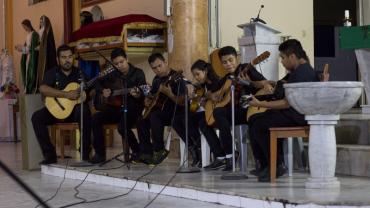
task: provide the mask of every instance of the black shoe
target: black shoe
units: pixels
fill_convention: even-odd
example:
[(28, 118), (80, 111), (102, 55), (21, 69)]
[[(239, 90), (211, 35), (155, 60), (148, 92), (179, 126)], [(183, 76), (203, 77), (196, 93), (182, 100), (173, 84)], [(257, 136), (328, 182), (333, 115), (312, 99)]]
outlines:
[(276, 172), (276, 176), (277, 178), (283, 176), (287, 171), (287, 167), (286, 169), (285, 165), (281, 164), (277, 166)]
[(143, 163), (149, 165), (154, 165), (153, 160), (153, 155), (151, 154), (140, 154), (139, 156), (139, 160)]
[(258, 181), (261, 182), (270, 182), (270, 171), (269, 167), (264, 168), (259, 174), (258, 177)]
[[(267, 166), (263, 171), (261, 171), (260, 175), (258, 177), (258, 181), (261, 182), (271, 182), (270, 175), (270, 170)], [(283, 176), (286, 172), (287, 171), (285, 166), (282, 164), (281, 164), (277, 166), (276, 173), (276, 178)]]
[(167, 155), (168, 157), (169, 151), (165, 150), (167, 149), (164, 149), (154, 152), (153, 157), (153, 162), (154, 164), (158, 164), (162, 163), (165, 158), (166, 160)]
[(201, 156), (200, 150), (196, 147), (192, 147), (188, 149), (190, 150), (189, 151), (191, 154), (192, 158), (192, 162), (191, 166), (193, 167), (197, 167), (200, 162), (200, 156), (201, 158), (200, 154)]
[(106, 161), (106, 157), (101, 155), (96, 154), (90, 159), (92, 160), (89, 160), (90, 163), (95, 164), (102, 163)]
[(49, 157), (51, 158), (47, 158), (40, 162), (38, 163), (41, 165), (47, 165), (57, 163), (57, 158), (55, 157), (56, 158), (52, 157)]
[(264, 165), (260, 165), (262, 164), (258, 161), (256, 161), (256, 168), (252, 170), (249, 172), (250, 174), (258, 177), (258, 176), (263, 169), (267, 167)]
[(232, 171), (233, 169), (233, 158), (226, 158), (225, 161), (226, 161), (225, 168), (221, 171)]
[(142, 161), (140, 159), (140, 154), (135, 152), (134, 152), (130, 155), (129, 162), (134, 164), (137, 163), (141, 163)]
[(211, 164), (205, 167), (204, 168), (204, 169), (211, 170), (216, 170), (222, 168), (224, 168), (226, 166), (225, 159), (218, 159), (216, 158)]

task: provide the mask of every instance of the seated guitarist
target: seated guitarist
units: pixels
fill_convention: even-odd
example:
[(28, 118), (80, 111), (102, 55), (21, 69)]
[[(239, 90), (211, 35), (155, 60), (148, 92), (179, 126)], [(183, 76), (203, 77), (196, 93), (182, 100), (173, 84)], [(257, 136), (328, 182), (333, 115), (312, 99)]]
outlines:
[[(160, 99), (152, 100), (146, 96), (145, 103), (147, 109), (153, 106), (151, 109), (149, 114), (143, 119), (138, 127), (138, 132), (143, 154), (141, 158), (145, 163), (156, 164), (160, 164), (167, 156), (169, 152), (165, 148), (163, 139), (164, 135), (164, 127), (171, 125), (174, 116), (183, 113), (183, 108), (185, 88), (183, 82), (176, 78), (180, 75), (179, 73), (169, 67), (164, 57), (159, 53), (154, 53), (149, 56), (148, 61), (151, 68), (156, 75), (153, 80), (151, 94)], [(152, 138), (153, 146), (150, 140)], [(149, 136), (151, 131), (152, 137)]]
[[(246, 64), (239, 64), (236, 49), (230, 46), (227, 46), (220, 49), (218, 53), (219, 57), (224, 68), (228, 72), (222, 80), (223, 84), (232, 76), (240, 80), (240, 79), (248, 81), (251, 84), (245, 85), (242, 89), (245, 94), (253, 94), (257, 92), (258, 88), (263, 87), (265, 82), (267, 82), (263, 75), (258, 72), (252, 65)], [(219, 157), (211, 164), (211, 168), (221, 166), (223, 163), (225, 167), (222, 171), (228, 171), (232, 170), (232, 146), (231, 123), (231, 103), (230, 103), (224, 107), (218, 107), (214, 109), (213, 114), (215, 121), (215, 125), (220, 131), (220, 138), (223, 148), (225, 152), (225, 158)], [(238, 102), (234, 102), (236, 103), (235, 110), (235, 125), (243, 124), (247, 124), (246, 118), (246, 114), (247, 110), (238, 105)], [(212, 99), (216, 101), (219, 99), (216, 94)]]
[[(258, 174), (258, 181), (265, 182), (270, 181), (269, 160), (270, 141), (269, 128), (272, 127), (302, 126), (307, 125), (303, 115), (299, 113), (291, 107), (285, 97), (283, 88), (281, 86), (279, 91), (279, 82), (274, 94), (275, 98), (266, 100), (259, 100), (253, 96), (253, 100), (249, 102), (249, 105), (258, 107), (269, 108), (266, 112), (256, 114), (250, 117), (249, 122), (249, 133), (254, 156), (259, 160), (260, 167)], [(290, 83), (301, 82), (308, 82), (319, 81), (319, 78), (309, 63), (308, 58), (299, 41), (294, 39), (290, 39), (282, 43), (279, 48), (282, 65), (290, 72), (280, 81), (280, 85), (284, 82)], [(282, 151), (282, 144), (278, 142), (277, 173), (276, 171), (277, 177), (282, 176), (286, 170), (283, 164)], [(323, 77), (323, 81), (327, 80), (329, 76), (327, 71), (324, 71)]]
[[(74, 101), (80, 97), (80, 89), (69, 91), (64, 91), (62, 90), (70, 83), (74, 82), (79, 83), (81, 78), (81, 71), (73, 66), (74, 57), (73, 56), (73, 49), (66, 45), (62, 45), (57, 49), (58, 63), (59, 66), (48, 70), (45, 74), (43, 81), (39, 88), (41, 94), (46, 97), (67, 98)], [(51, 143), (47, 126), (60, 122), (80, 122), (80, 105), (75, 105), (71, 115), (62, 121), (58, 120), (50, 113), (46, 107), (43, 108), (35, 112), (32, 116), (32, 122), (35, 134), (42, 151), (44, 158), (45, 159), (39, 163), (44, 165), (58, 162), (55, 148), (52, 143)], [(84, 123), (83, 130), (83, 153), (82, 160), (88, 161), (89, 157), (91, 140), (90, 142), (91, 129), (90, 120), (91, 115), (87, 104), (84, 104), (83, 113)]]
[[(199, 129), (200, 129), (210, 146), (210, 148), (215, 157), (225, 157), (224, 151), (215, 132), (214, 128), (208, 125), (205, 120), (205, 116), (204, 109), (202, 111), (200, 107), (204, 104), (204, 99), (213, 92), (218, 90), (221, 86), (220, 81), (218, 77), (213, 70), (212, 65), (208, 63), (203, 60), (198, 60), (192, 64), (191, 71), (193, 76), (197, 82), (197, 90), (200, 91), (201, 90), (200, 98), (194, 98), (193, 97), (193, 101), (197, 99), (199, 109), (195, 112), (191, 112), (189, 109), (188, 120), (188, 130), (189, 152), (191, 153), (193, 161), (191, 165), (194, 166), (202, 167), (201, 159), (200, 140), (200, 136)], [(185, 142), (185, 114), (181, 114), (176, 116), (174, 120), (173, 126), (176, 131), (182, 140)]]
[[(127, 108), (127, 140), (132, 152), (130, 161), (136, 161), (139, 157), (140, 149), (136, 137), (131, 129), (135, 128), (137, 121), (140, 116), (143, 109), (143, 96), (137, 88), (138, 87), (146, 84), (145, 74), (142, 69), (137, 68), (129, 63), (127, 56), (124, 50), (120, 48), (116, 48), (111, 53), (111, 60), (118, 70), (111, 73), (99, 82), (96, 86), (96, 94), (102, 99), (103, 103), (97, 103), (96, 106), (100, 111), (93, 115), (92, 121), (93, 141), (93, 145), (95, 152), (95, 154), (91, 160), (92, 164), (104, 162), (106, 159), (106, 150), (104, 140), (104, 135), (103, 124), (113, 124), (118, 123), (118, 131), (124, 140), (125, 130), (124, 111), (123, 106)], [(127, 105), (123, 104), (124, 95), (117, 96), (113, 97), (112, 94), (115, 90), (132, 88), (127, 94)], [(110, 100), (115, 101), (116, 105), (108, 102)], [(105, 104), (104, 100), (108, 100)]]

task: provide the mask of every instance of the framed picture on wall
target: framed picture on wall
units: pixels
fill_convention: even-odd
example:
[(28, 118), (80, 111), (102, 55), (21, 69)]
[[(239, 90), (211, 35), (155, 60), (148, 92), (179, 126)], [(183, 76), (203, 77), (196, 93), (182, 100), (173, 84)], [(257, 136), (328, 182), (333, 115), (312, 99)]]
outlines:
[(28, 0), (28, 5), (31, 5), (36, 4), (43, 1), (47, 1), (45, 0)]
[(81, 7), (83, 7), (81, 8), (86, 7), (98, 4), (104, 2), (109, 1), (111, 0), (81, 0)]

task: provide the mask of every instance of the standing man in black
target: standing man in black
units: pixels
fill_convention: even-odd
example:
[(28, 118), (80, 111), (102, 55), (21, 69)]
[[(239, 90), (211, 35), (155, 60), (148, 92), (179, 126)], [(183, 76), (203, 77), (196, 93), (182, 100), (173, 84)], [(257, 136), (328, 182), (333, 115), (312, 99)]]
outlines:
[[(269, 162), (270, 154), (270, 141), (269, 128), (273, 127), (302, 126), (307, 125), (304, 116), (291, 107), (285, 97), (284, 90), (281, 89), (282, 94), (280, 99), (271, 101), (265, 101), (259, 100), (254, 97), (252, 101), (248, 104), (251, 106), (261, 107), (270, 109), (265, 112), (253, 115), (249, 120), (249, 133), (254, 156), (260, 161), (260, 170), (258, 174), (258, 181), (263, 182), (269, 182), (270, 180)], [(312, 82), (319, 81), (319, 78), (309, 63), (308, 58), (299, 41), (294, 39), (290, 39), (282, 43), (279, 48), (282, 65), (290, 72), (280, 81), (287, 83), (306, 82)], [(276, 175), (278, 177), (284, 174), (286, 170), (283, 163), (282, 152), (282, 145), (280, 141), (278, 144), (277, 167)], [(328, 79), (328, 74), (324, 73), (324, 79)]]
[[(122, 102), (118, 107), (108, 103), (102, 105), (103, 109), (98, 109), (102, 111), (95, 113), (92, 119), (93, 139), (93, 145), (95, 152), (95, 154), (91, 160), (92, 163), (100, 163), (106, 161), (106, 154), (104, 140), (103, 124), (107, 124), (118, 123), (118, 130), (123, 139), (127, 139), (132, 152), (130, 161), (135, 160), (139, 157), (140, 150), (138, 142), (132, 130), (136, 125), (137, 121), (140, 116), (143, 109), (143, 95), (138, 87), (146, 85), (145, 74), (141, 69), (137, 68), (129, 63), (127, 56), (124, 50), (120, 48), (116, 48), (111, 53), (111, 60), (118, 70), (113, 72), (103, 79), (96, 87), (96, 93), (103, 101), (108, 101), (112, 99), (119, 101), (125, 100), (125, 95), (117, 96), (111, 96), (117, 90), (131, 88), (126, 94), (127, 101), (126, 103)], [(124, 138), (126, 129), (127, 133), (127, 138)], [(124, 116), (126, 112), (126, 125)]]
[[(70, 83), (75, 82), (79, 83), (82, 78), (83, 80), (83, 73), (78, 69), (73, 66), (74, 57), (72, 49), (66, 45), (62, 45), (57, 50), (58, 62), (59, 66), (46, 71), (43, 81), (39, 88), (41, 94), (45, 97), (67, 98), (74, 101), (80, 97), (80, 89), (69, 91), (61, 91)], [(62, 121), (58, 121), (45, 107), (35, 112), (32, 116), (32, 122), (35, 134), (41, 148), (44, 158), (45, 159), (39, 163), (44, 165), (58, 162), (55, 148), (52, 143), (51, 143), (47, 126), (60, 122), (80, 122), (80, 105), (76, 105), (69, 117)], [(91, 136), (91, 124), (90, 126), (91, 116), (88, 106), (84, 103), (83, 112), (83, 153), (82, 160), (88, 161), (91, 142), (90, 138)]]
[[(153, 80), (151, 94), (155, 95), (158, 91), (166, 101), (163, 106), (153, 108), (148, 117), (141, 121), (138, 130), (140, 142), (142, 146), (142, 150), (144, 154), (141, 159), (146, 163), (155, 164), (160, 164), (167, 156), (169, 152), (164, 148), (164, 127), (170, 125), (175, 115), (178, 115), (184, 112), (183, 108), (185, 91), (185, 86), (181, 79), (176, 79), (166, 83), (172, 77), (177, 77), (178, 73), (169, 67), (164, 57), (160, 53), (151, 54), (148, 59), (149, 64), (153, 71), (156, 75)], [(152, 101), (147, 96), (145, 99), (145, 105), (149, 106)], [(153, 146), (150, 141), (150, 131), (151, 131)]]

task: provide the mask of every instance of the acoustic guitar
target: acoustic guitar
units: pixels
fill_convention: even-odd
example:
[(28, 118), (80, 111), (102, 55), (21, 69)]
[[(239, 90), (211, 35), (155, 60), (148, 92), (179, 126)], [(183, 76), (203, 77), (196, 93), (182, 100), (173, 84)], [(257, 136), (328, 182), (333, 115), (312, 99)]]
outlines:
[[(67, 98), (49, 97), (45, 97), (45, 105), (48, 110), (55, 118), (60, 119), (64, 119), (68, 117), (72, 112), (76, 104), (77, 105), (86, 100), (86, 94), (84, 91), (77, 100), (71, 100)], [(98, 75), (86, 83), (84, 88), (85, 90), (91, 87), (98, 79), (103, 77), (114, 71), (114, 68), (109, 68)], [(76, 82), (71, 82), (61, 91), (63, 91), (67, 92), (72, 90), (76, 90), (80, 88), (80, 84)]]
[[(205, 111), (206, 121), (208, 125), (213, 125), (215, 122), (213, 115), (214, 108), (223, 107), (230, 103), (231, 99), (231, 93), (230, 89), (233, 81), (231, 79), (227, 79), (221, 88), (217, 91), (212, 94), (214, 94), (219, 98), (218, 101), (214, 101), (210, 99), (208, 99), (205, 105)], [(266, 51), (261, 54), (252, 60), (240, 73), (246, 73), (250, 66), (253, 66), (265, 60), (270, 56), (270, 52)]]
[[(158, 90), (153, 97), (151, 104), (147, 107), (145, 107), (142, 113), (142, 118), (145, 119), (149, 116), (149, 115), (154, 109), (158, 109), (163, 110), (165, 103), (168, 101), (169, 97), (162, 93)], [(173, 82), (179, 81), (182, 77), (182, 72), (177, 72), (170, 74), (166, 81), (161, 84), (162, 85), (167, 85)]]
[(133, 90), (142, 92), (144, 95), (148, 94), (151, 89), (151, 86), (147, 85), (141, 85), (139, 86), (130, 88), (114, 89), (109, 97), (105, 98), (102, 94), (96, 95), (95, 94), (94, 105), (95, 109), (101, 111), (107, 108), (108, 107), (121, 107), (123, 104), (123, 96), (130, 93)]
[(190, 101), (189, 111), (191, 112), (195, 112), (200, 108), (201, 104), (205, 98), (204, 95), (205, 97), (205, 89), (203, 88), (197, 88), (199, 89), (195, 89), (195, 95)]

